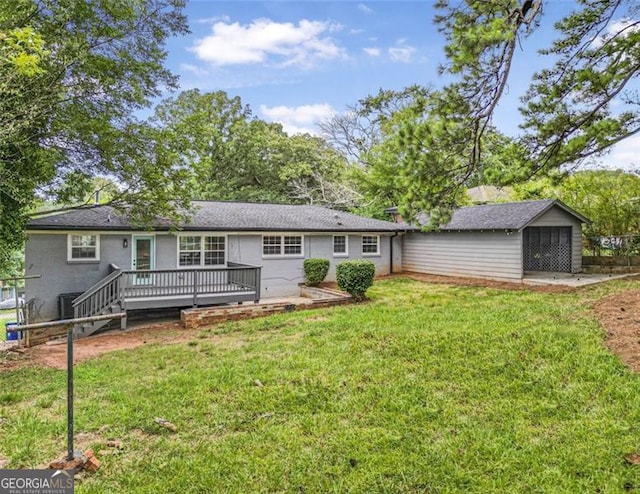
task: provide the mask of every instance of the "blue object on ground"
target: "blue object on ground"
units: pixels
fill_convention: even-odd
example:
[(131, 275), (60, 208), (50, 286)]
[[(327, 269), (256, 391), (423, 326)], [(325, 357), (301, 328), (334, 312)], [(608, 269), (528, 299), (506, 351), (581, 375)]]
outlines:
[(9, 322), (5, 323), (6, 333), (6, 341), (16, 341), (22, 339), (22, 332), (18, 330), (19, 324), (13, 320)]

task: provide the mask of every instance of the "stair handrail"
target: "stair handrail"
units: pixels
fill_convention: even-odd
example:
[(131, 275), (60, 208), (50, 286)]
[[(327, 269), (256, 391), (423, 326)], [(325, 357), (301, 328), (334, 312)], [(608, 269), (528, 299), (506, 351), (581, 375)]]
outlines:
[(99, 292), (105, 289), (114, 283), (119, 278), (123, 275), (123, 271), (119, 267), (114, 264), (110, 264), (111, 273), (99, 281), (88, 289), (81, 295), (72, 301), (72, 305), (75, 310), (82, 303)]

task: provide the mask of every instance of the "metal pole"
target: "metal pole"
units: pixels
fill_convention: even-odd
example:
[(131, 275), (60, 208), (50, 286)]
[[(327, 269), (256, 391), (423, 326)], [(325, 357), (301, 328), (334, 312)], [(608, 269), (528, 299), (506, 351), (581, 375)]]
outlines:
[(73, 408), (74, 398), (73, 394), (74, 390), (73, 375), (73, 346), (74, 336), (73, 325), (68, 325), (67, 328), (67, 419), (68, 449), (67, 460), (72, 460), (74, 456), (73, 438), (74, 418)]
[(20, 325), (20, 311), (19, 302), (18, 289), (17, 280), (14, 285), (14, 290), (15, 306), (16, 320), (16, 324)]
[(73, 407), (74, 397), (73, 355), (74, 335), (74, 328), (78, 325), (89, 322), (110, 319), (122, 319), (126, 317), (126, 313), (107, 314), (96, 316), (53, 321), (42, 323), (29, 324), (19, 327), (23, 331), (29, 331), (39, 329), (55, 327), (67, 327), (67, 444), (67, 460), (74, 460), (73, 434), (74, 436), (74, 411)]
[(35, 279), (42, 277), (39, 275), (27, 275), (29, 276), (15, 277), (11, 277), (0, 279), (0, 282), (13, 282), (14, 290), (15, 303), (16, 319), (16, 324), (20, 324), (19, 310), (20, 310), (19, 306), (18, 285), (19, 280)]

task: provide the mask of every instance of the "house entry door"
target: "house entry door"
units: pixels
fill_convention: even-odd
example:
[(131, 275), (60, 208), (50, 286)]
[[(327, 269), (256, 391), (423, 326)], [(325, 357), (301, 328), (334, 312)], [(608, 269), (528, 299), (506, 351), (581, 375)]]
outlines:
[(136, 271), (132, 281), (138, 285), (152, 283), (152, 274), (144, 271), (154, 270), (155, 264), (155, 237), (148, 235), (134, 235), (132, 238), (132, 270)]

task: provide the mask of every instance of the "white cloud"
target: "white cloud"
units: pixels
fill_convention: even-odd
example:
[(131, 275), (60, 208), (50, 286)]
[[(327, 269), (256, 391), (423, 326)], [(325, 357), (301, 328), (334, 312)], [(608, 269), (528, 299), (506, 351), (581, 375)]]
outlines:
[(237, 23), (217, 22), (212, 25), (212, 34), (196, 41), (192, 49), (200, 59), (218, 66), (248, 64), (268, 63), (274, 60), (281, 66), (296, 66), (309, 67), (319, 59), (327, 60), (344, 57), (344, 50), (331, 38), (327, 34), (338, 31), (343, 27), (331, 22), (300, 20), (297, 25), (290, 23), (279, 23), (263, 17), (245, 25)]
[(223, 22), (227, 23), (230, 22), (230, 17), (227, 15), (223, 15), (219, 16), (203, 18), (195, 19), (195, 23), (200, 24), (212, 24), (216, 22)]
[(259, 111), (263, 116), (271, 121), (282, 123), (284, 131), (290, 134), (303, 133), (308, 133), (313, 135), (318, 133), (316, 126), (318, 122), (328, 119), (336, 113), (332, 106), (326, 103), (321, 104), (305, 105), (294, 107), (282, 106), (268, 107), (264, 105), (260, 105)]
[(366, 14), (370, 14), (374, 12), (373, 9), (372, 9), (363, 3), (359, 3), (357, 6), (358, 10)]
[(382, 51), (378, 48), (374, 47), (370, 48), (363, 48), (363, 51), (368, 55), (373, 57), (377, 57), (380, 56), (381, 52)]
[(416, 51), (416, 48), (406, 44), (406, 40), (402, 39), (397, 41), (395, 46), (389, 48), (388, 51), (391, 61), (396, 62), (407, 63), (411, 62)]
[(209, 71), (199, 66), (187, 63), (181, 63), (179, 66), (180, 69), (185, 72), (189, 72), (197, 76), (205, 76), (209, 75)]
[(599, 159), (602, 165), (610, 169), (640, 170), (640, 135), (634, 135), (620, 142), (611, 148), (610, 153)]
[(622, 36), (626, 36), (631, 33), (636, 32), (640, 30), (640, 25), (635, 21), (631, 19), (620, 19), (613, 22), (608, 26), (607, 31), (604, 35), (596, 37), (591, 44), (594, 48), (600, 48), (605, 42), (605, 41), (618, 33), (622, 33)]

